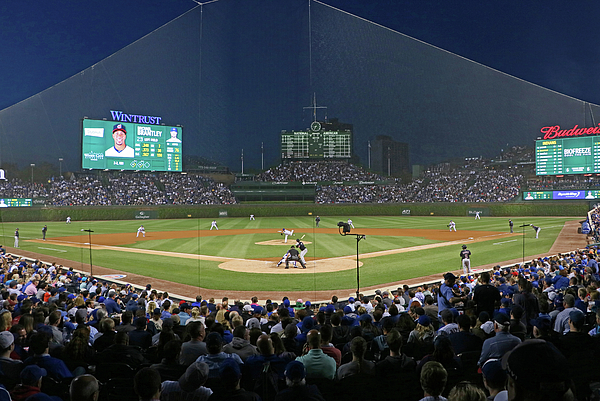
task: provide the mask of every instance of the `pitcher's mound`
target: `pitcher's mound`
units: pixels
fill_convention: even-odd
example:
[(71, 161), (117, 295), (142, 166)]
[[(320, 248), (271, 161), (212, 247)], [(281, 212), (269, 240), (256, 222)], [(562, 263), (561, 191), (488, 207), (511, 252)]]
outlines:
[[(286, 244), (283, 239), (279, 240), (280, 239), (276, 240), (272, 240), (259, 242), (254, 243), (257, 245), (284, 245), (288, 246), (295, 245), (297, 241), (293, 240), (289, 240)], [(306, 245), (310, 244), (313, 242), (307, 241), (301, 241)]]
[[(290, 268), (285, 270), (285, 263), (277, 267), (277, 262), (272, 261), (250, 260), (232, 260), (219, 264), (219, 268), (232, 271), (249, 273), (288, 274), (317, 273), (333, 272), (352, 269), (356, 269), (356, 260), (345, 258), (331, 258), (311, 261), (307, 261), (305, 270), (297, 261), (297, 268), (293, 268), (293, 263), (290, 263)], [(363, 263), (359, 261), (361, 267)]]

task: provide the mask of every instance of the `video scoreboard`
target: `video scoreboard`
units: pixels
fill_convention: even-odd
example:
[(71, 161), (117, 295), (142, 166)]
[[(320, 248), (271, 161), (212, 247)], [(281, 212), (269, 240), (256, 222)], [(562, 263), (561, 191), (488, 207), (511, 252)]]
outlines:
[(312, 130), (308, 131), (303, 131), (281, 132), (281, 159), (349, 159), (352, 155), (352, 131), (344, 131)]
[(33, 203), (33, 202), (32, 198), (0, 198), (0, 208), (11, 207), (31, 207)]
[(164, 171), (182, 172), (182, 128), (180, 127), (102, 120), (83, 119), (82, 127), (82, 169), (89, 169)]
[(600, 136), (591, 136), (577, 138), (536, 140), (536, 175), (588, 174), (596, 173), (600, 173)]

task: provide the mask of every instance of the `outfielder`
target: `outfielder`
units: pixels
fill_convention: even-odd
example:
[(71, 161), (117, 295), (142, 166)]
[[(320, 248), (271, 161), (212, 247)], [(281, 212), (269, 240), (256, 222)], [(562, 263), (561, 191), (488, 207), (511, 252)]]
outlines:
[(475, 219), (480, 219), (480, 211), (476, 211)]
[(291, 230), (291, 231), (284, 228), (282, 228), (281, 235), (285, 235), (285, 238), (284, 243), (287, 243), (288, 237), (289, 236), (293, 236), (294, 230)]
[(141, 232), (144, 238), (145, 236), (145, 229), (143, 225), (141, 225), (138, 229), (137, 231), (136, 238), (140, 236), (139, 235)]
[(466, 245), (462, 245), (462, 251), (460, 252), (460, 256), (462, 260), (462, 264), (463, 274), (468, 274), (472, 273), (470, 265), (470, 258), (471, 252), (468, 250)]
[(349, 219), (348, 218), (347, 223), (350, 227), (354, 229), (355, 228), (351, 219)]
[(513, 233), (513, 230), (514, 224), (511, 219), (509, 219), (509, 223), (510, 233)]
[(69, 215), (66, 219), (66, 224), (71, 224), (71, 218)]
[(214, 228), (217, 230), (219, 230), (217, 224), (216, 220), (213, 220), (211, 224), (210, 230), (212, 230)]
[(255, 215), (253, 214), (250, 215), (250, 220), (255, 220)]
[(297, 245), (296, 243), (297, 248), (301, 251), (299, 256), (301, 261), (304, 263), (306, 263), (304, 256), (305, 256), (308, 251), (306, 247), (303, 242), (299, 239), (296, 239)]
[(536, 234), (535, 238), (538, 239), (538, 235), (541, 229), (540, 227), (535, 226), (532, 224), (529, 225), (535, 230)]
[(449, 229), (449, 231), (453, 231), (453, 229), (456, 233), (456, 230), (457, 232), (455, 223), (452, 219), (448, 225)]

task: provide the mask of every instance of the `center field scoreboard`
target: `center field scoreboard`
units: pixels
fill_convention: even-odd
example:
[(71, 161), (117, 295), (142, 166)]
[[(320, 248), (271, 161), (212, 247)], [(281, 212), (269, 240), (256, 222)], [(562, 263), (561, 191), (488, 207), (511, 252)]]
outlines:
[(320, 123), (314, 121), (309, 131), (283, 131), (280, 138), (281, 154), (281, 159), (349, 159), (352, 155), (352, 145), (353, 139), (351, 130), (323, 130)]
[(600, 173), (600, 136), (590, 136), (588, 137), (568, 138), (564, 139), (536, 140), (536, 175), (590, 174)]
[(165, 171), (182, 172), (182, 128), (178, 126), (170, 126), (102, 120), (84, 119), (82, 123), (82, 169), (89, 169), (128, 170), (151, 171)]

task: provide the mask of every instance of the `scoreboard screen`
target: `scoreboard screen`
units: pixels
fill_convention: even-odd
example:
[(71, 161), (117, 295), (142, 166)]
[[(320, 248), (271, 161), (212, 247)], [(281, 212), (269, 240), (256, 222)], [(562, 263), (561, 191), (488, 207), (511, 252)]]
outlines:
[(87, 169), (130, 170), (155, 171), (167, 171), (182, 172), (182, 128), (178, 127), (135, 123), (126, 123), (115, 121), (84, 119), (82, 137), (82, 168)]
[(9, 207), (31, 207), (32, 205), (32, 198), (0, 198), (0, 208)]
[(562, 139), (540, 140), (536, 140), (536, 175), (588, 174), (596, 173), (600, 173), (600, 136), (583, 137)]
[(352, 157), (352, 135), (351, 131), (320, 131), (316, 132), (306, 131), (295, 131), (291, 132), (282, 132), (281, 137), (281, 159), (346, 159)]
[(542, 200), (593, 200), (600, 199), (600, 190), (554, 190), (552, 191), (527, 191), (523, 193), (523, 200), (527, 201)]

